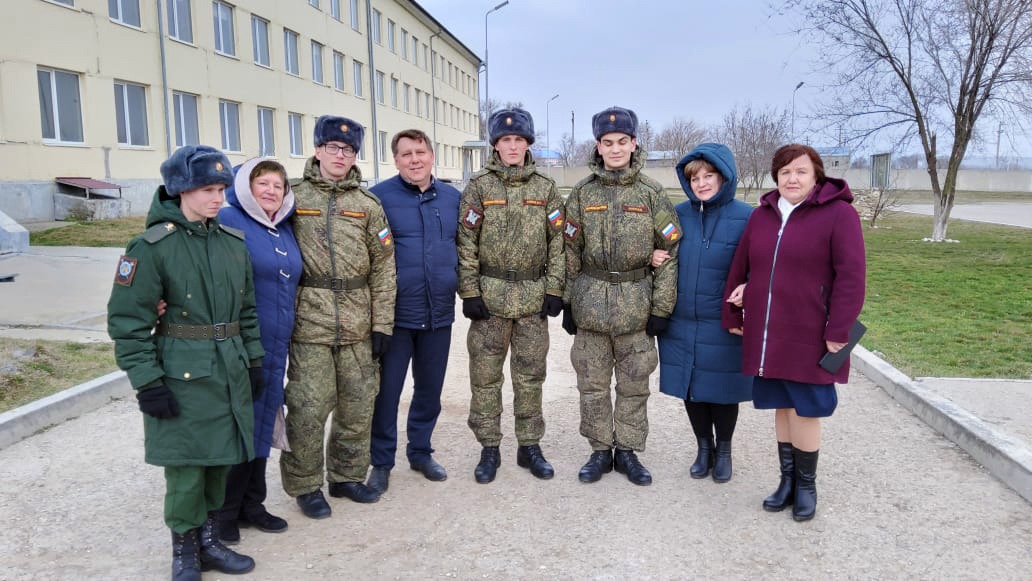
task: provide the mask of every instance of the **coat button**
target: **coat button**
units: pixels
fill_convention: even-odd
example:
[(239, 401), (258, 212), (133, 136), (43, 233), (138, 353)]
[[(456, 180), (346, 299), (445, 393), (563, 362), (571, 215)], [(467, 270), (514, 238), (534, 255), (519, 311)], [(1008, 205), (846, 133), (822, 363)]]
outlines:
[(182, 311), (182, 315), (183, 317), (187, 317), (188, 316), (188, 312), (186, 311)]
[(189, 372), (185, 372), (183, 375), (184, 379), (188, 379), (192, 376), (191, 375)]
[(187, 299), (191, 299), (192, 298), (192, 294), (190, 293), (189, 292), (186, 296)]

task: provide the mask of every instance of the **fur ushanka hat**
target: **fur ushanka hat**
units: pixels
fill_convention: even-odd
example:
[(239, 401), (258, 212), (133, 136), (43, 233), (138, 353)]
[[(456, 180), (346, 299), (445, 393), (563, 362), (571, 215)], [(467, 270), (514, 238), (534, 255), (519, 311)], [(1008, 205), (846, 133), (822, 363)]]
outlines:
[(228, 158), (220, 151), (212, 147), (203, 145), (189, 145), (177, 149), (170, 158), (161, 164), (160, 169), (166, 191), (169, 196), (177, 197), (183, 192), (219, 183), (229, 186), (233, 183), (232, 169)]

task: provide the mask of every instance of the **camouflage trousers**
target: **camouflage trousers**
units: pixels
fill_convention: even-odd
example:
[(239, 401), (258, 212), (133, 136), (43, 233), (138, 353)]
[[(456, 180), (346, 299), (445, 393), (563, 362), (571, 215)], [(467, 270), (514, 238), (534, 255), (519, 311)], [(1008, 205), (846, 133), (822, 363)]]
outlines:
[(372, 359), (371, 340), (337, 347), (319, 344), (291, 342), (288, 373), (289, 382), (285, 391), (287, 440), (292, 451), (281, 453), (281, 475), (285, 493), (295, 497), (321, 488), (323, 479), (325, 422), (332, 411), (333, 417), (325, 452), (327, 473), (326, 478), (329, 482), (357, 482), (364, 481), (369, 464), (371, 424), (375, 400), (379, 389), (379, 365)]
[[(642, 331), (616, 336), (581, 329), (576, 334), (571, 352), (571, 361), (577, 375), (577, 384), (580, 395), (580, 433), (587, 438), (594, 450), (605, 450), (614, 447), (643, 451), (648, 433), (647, 402), (650, 394), (649, 377), (659, 364), (654, 339)], [(615, 409), (612, 400), (611, 385), (615, 368)]]
[(502, 437), (501, 430), (503, 365), (511, 345), (510, 372), (514, 395), (513, 405), (516, 437), (519, 445), (533, 445), (539, 443), (544, 434), (545, 427), (542, 409), (542, 385), (546, 375), (546, 359), (549, 345), (548, 322), (535, 313), (518, 319), (511, 319), (495, 316), (487, 320), (471, 322), (467, 338), (471, 387), (471, 399), (468, 424), (483, 447), (499, 446)]

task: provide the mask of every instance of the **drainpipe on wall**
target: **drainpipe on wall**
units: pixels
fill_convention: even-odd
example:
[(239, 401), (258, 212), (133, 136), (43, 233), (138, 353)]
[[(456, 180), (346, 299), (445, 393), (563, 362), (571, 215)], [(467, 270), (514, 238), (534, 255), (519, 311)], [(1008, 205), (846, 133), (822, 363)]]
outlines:
[(160, 54), (160, 62), (162, 85), (162, 93), (163, 111), (165, 130), (165, 138), (166, 158), (171, 157), (172, 151), (169, 96), (168, 92), (167, 73), (167, 64), (166, 60), (164, 23), (163, 19), (164, 9), (162, 0), (156, 0), (158, 31), (158, 35)]
[(379, 183), (379, 136), (377, 126), (377, 97), (375, 76), (374, 47), (372, 36), (371, 1), (367, 0), (366, 5), (367, 43), (369, 67), (370, 89), (371, 126), (373, 158), (373, 177), (374, 183)]
[[(438, 143), (436, 131), (437, 127), (437, 114), (436, 81), (436, 63), (438, 59), (434, 57), (433, 41), (435, 37), (438, 37), (442, 31), (440, 30), (429, 37), (429, 42), (431, 57), (431, 65), (430, 69), (432, 94), (431, 94), (433, 106), (432, 125), (432, 131), (433, 147), (436, 148)], [(434, 175), (438, 178), (438, 162), (439, 152), (434, 151)]]

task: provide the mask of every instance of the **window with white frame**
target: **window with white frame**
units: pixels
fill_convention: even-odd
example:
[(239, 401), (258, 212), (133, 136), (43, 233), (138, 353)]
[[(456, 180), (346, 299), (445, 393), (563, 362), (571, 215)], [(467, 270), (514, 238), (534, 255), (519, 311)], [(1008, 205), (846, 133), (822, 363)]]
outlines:
[(275, 155), (274, 122), (274, 110), (270, 108), (258, 107), (257, 112), (259, 155), (264, 156), (270, 156)]
[(50, 0), (52, 1), (69, 6), (74, 6), (74, 0)]
[(323, 67), (323, 45), (313, 40), (311, 44), (312, 72), (312, 80), (317, 83), (321, 84), (324, 82)]
[(303, 156), (303, 144), (302, 137), (303, 133), (302, 124), (303, 118), (302, 114), (290, 112), (288, 115), (288, 127), (290, 142), (290, 155), (295, 156)]
[(114, 81), (114, 90), (116, 126), (118, 143), (122, 145), (141, 146), (149, 146), (149, 140), (146, 105), (146, 90), (144, 86), (120, 81)]
[(413, 35), (412, 38), (412, 61), (414, 65), (419, 66), (419, 39)]
[(382, 105), (385, 101), (384, 73), (377, 70), (375, 73), (375, 98), (378, 103)]
[(215, 50), (222, 54), (233, 56), (235, 55), (234, 33), (233, 26), (233, 7), (219, 0), (216, 0), (212, 2), (213, 8)]
[(140, 27), (141, 23), (140, 17), (139, 0), (108, 0), (109, 16), (113, 21), (136, 27)]
[(270, 59), (269, 36), (269, 22), (257, 16), (252, 15), (253, 56), (255, 63), (267, 67), (271, 66)]
[(296, 76), (300, 74), (299, 69), (298, 50), (299, 36), (297, 32), (284, 28), (284, 50), (285, 68), (287, 72)]
[(356, 154), (357, 161), (365, 161), (365, 149), (366, 151), (364, 140), (365, 142), (365, 138), (363, 138), (363, 142), (359, 144), (360, 146)]
[(308, 3), (315, 8), (319, 9), (320, 5), (320, 1), (318, 0), (308, 0)]
[(424, 111), (427, 119), (431, 118), (431, 93), (424, 93), (425, 101), (425, 106)]
[(330, 13), (331, 17), (339, 21), (341, 20), (340, 0), (330, 0)]
[(403, 28), (401, 30), (401, 44), (402, 58), (407, 61), (409, 57), (408, 40), (409, 35), (407, 30)]
[(334, 84), (334, 88), (339, 91), (345, 91), (345, 56), (341, 53), (334, 51), (333, 56)]
[(78, 74), (59, 70), (39, 68), (37, 74), (40, 105), (42, 136), (44, 140), (61, 143), (82, 143), (84, 139)]
[(177, 147), (199, 144), (198, 115), (198, 96), (186, 93), (173, 92), (174, 129)]
[(372, 38), (374, 43), (382, 45), (381, 30), (381, 26), (382, 14), (374, 8), (371, 13), (372, 15)]
[(389, 148), (388, 147), (388, 136), (387, 132), (383, 131), (379, 131), (379, 153), (380, 161), (382, 162), (388, 159), (387, 153)]
[(360, 31), (359, 10), (359, 0), (350, 0), (350, 20), (351, 26), (355, 31)]
[(422, 111), (422, 91), (418, 87), (415, 91), (415, 113), (418, 117), (422, 117), (421, 109)]
[(193, 42), (190, 0), (167, 0), (168, 23), (169, 37), (178, 40), (189, 43)]
[(431, 66), (429, 58), (429, 49), (428, 45), (424, 43), (422, 46), (423, 50), (423, 66), (424, 70), (429, 71)]
[(396, 52), (396, 25), (394, 21), (388, 19), (387, 29), (387, 33), (388, 47), (391, 52)]
[(226, 151), (241, 151), (240, 138), (239, 107), (239, 103), (224, 100), (220, 100), (219, 105), (221, 140), (222, 149)]
[(363, 64), (356, 60), (353, 63), (353, 83), (355, 96), (359, 97), (363, 97)]
[(411, 86), (407, 83), (403, 83), (403, 110), (406, 112), (410, 112), (411, 105), (410, 104), (410, 98)]
[(394, 109), (398, 108), (398, 93), (399, 83), (398, 78), (392, 77), (390, 81), (390, 91), (391, 105)]

